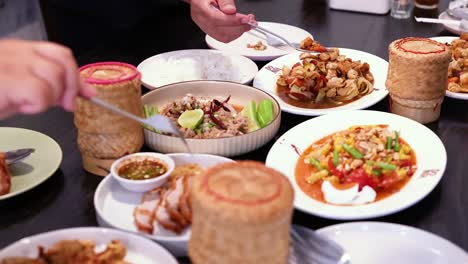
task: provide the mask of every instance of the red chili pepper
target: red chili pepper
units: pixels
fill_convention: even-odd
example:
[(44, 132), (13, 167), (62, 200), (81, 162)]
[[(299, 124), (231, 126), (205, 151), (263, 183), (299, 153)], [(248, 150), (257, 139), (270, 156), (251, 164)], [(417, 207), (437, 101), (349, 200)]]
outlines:
[(222, 129), (226, 129), (226, 128), (222, 122), (214, 116), (214, 112), (216, 112), (212, 110), (214, 109), (213, 102), (211, 102), (210, 107), (209, 115), (211, 120), (220, 128)]
[(333, 162), (333, 160), (331, 157), (328, 161), (328, 167), (331, 173), (336, 176), (340, 179), (344, 178), (344, 173), (336, 168)]

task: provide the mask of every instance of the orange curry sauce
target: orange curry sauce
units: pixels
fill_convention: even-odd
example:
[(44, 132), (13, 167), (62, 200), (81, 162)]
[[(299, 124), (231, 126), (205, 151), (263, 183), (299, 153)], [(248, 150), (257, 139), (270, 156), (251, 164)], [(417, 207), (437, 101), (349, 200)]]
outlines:
[[(334, 136), (334, 133), (315, 142), (304, 151), (300, 156), (298, 160), (296, 165), (295, 174), (296, 182), (303, 192), (314, 199), (324, 203), (327, 203), (324, 198), (321, 188), (323, 180), (320, 180), (312, 184), (307, 183), (306, 178), (313, 172), (317, 172), (317, 169), (313, 166), (304, 162), (305, 158), (314, 150), (312, 146), (317, 145), (324, 143), (328, 139)], [(396, 184), (392, 188), (384, 189), (380, 188), (375, 190), (377, 194), (376, 201), (384, 199), (397, 192), (403, 188), (406, 184), (410, 180), (412, 176), (408, 176)], [(335, 188), (340, 189), (346, 189), (351, 187), (355, 185), (355, 183), (332, 183)], [(416, 165), (416, 156), (413, 150), (411, 149), (411, 156), (412, 164)], [(404, 144), (409, 146), (410, 145), (399, 136), (400, 145)]]

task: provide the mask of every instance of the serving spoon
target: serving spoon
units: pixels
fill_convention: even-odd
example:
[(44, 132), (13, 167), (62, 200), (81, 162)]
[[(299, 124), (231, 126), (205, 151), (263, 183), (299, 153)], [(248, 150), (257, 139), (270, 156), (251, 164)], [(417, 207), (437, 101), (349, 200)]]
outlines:
[(292, 250), (287, 264), (351, 264), (351, 258), (341, 246), (334, 241), (307, 228), (297, 225), (293, 225), (290, 230), (290, 232), (292, 243)]
[(23, 148), (25, 149), (21, 149), (13, 150), (5, 152), (5, 161), (7, 165), (10, 165), (18, 162), (29, 156), (31, 153), (35, 152), (35, 149), (33, 148)]
[[(285, 47), (289, 47), (300, 52), (311, 53), (317, 54), (322, 52), (308, 50), (304, 49), (301, 48), (299, 43), (293, 43), (289, 41), (285, 38), (278, 34), (258, 25), (258, 24), (250, 22), (245, 23), (255, 30), (259, 32), (264, 34), (267, 38), (267, 42), (269, 45), (280, 49)], [(221, 12), (218, 5), (212, 4), (211, 3), (211, 7)], [(333, 51), (327, 47), (326, 52), (328, 52)]]
[(121, 109), (107, 102), (96, 97), (86, 98), (80, 97), (94, 104), (109, 110), (119, 115), (126, 117), (135, 121), (153, 128), (159, 131), (169, 133), (179, 137), (182, 141), (188, 153), (192, 153), (188, 144), (185, 138), (177, 127), (172, 120), (165, 116), (157, 114), (145, 119), (137, 116)]

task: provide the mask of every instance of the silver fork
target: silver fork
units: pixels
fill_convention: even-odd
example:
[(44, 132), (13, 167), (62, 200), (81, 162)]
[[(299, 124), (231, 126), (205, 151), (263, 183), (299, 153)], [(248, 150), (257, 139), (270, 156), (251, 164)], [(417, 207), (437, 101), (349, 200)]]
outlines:
[(292, 239), (292, 249), (289, 260), (289, 264), (294, 264), (298, 263), (305, 264), (351, 264), (351, 260), (350, 257), (341, 246), (332, 240), (318, 234), (314, 231), (307, 228), (296, 225), (293, 225), (290, 230), (290, 234)]

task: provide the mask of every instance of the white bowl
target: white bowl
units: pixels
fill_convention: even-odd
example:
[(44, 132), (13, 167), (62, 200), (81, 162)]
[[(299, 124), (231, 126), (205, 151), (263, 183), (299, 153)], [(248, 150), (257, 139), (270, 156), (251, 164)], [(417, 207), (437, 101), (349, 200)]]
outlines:
[[(198, 139), (188, 138), (187, 142), (192, 152), (197, 153), (204, 153), (230, 157), (243, 154), (254, 150), (262, 146), (268, 142), (274, 137), (278, 130), (281, 122), (280, 107), (278, 101), (266, 92), (256, 88), (236, 83), (219, 81), (189, 81), (168, 85), (152, 91), (143, 96), (142, 100), (144, 104), (155, 105), (159, 107), (171, 102), (175, 99), (180, 98), (189, 93), (198, 96), (223, 99), (231, 94), (231, 103), (243, 106), (254, 99), (257, 102), (264, 99), (269, 99), (273, 102), (274, 114), (274, 119), (270, 124), (263, 128), (243, 135), (237, 136), (213, 139)], [(145, 129), (145, 142), (151, 148), (159, 152), (165, 153), (186, 152), (186, 149), (180, 139), (176, 137), (159, 134)]]
[[(167, 180), (167, 179), (174, 169), (175, 165), (172, 159), (166, 155), (157, 153), (147, 152), (143, 152), (141, 153), (136, 153), (125, 156), (117, 160), (112, 164), (111, 169), (111, 173), (112, 177), (118, 181), (121, 186), (130, 191), (137, 192), (145, 192), (153, 189), (163, 185)], [(141, 180), (132, 180), (121, 177), (118, 173), (118, 171), (121, 165), (129, 160), (143, 160), (149, 158), (158, 161), (166, 165), (167, 171), (163, 174), (157, 177), (149, 179)]]
[[(152, 239), (160, 243), (176, 256), (187, 256), (187, 244), (191, 233), (189, 227), (179, 235), (171, 232), (163, 232), (156, 234), (147, 234), (139, 232), (134, 224), (133, 211), (135, 207), (141, 203), (141, 199), (142, 193), (131, 192), (122, 187), (113, 177), (105, 177), (98, 186), (94, 195), (94, 205), (96, 212), (97, 221), (100, 226), (116, 228), (137, 233)], [(234, 162), (233, 160), (219, 156), (204, 154), (196, 154), (176, 153), (167, 155), (173, 159), (176, 166), (187, 164), (197, 164), (206, 169), (221, 163)]]

